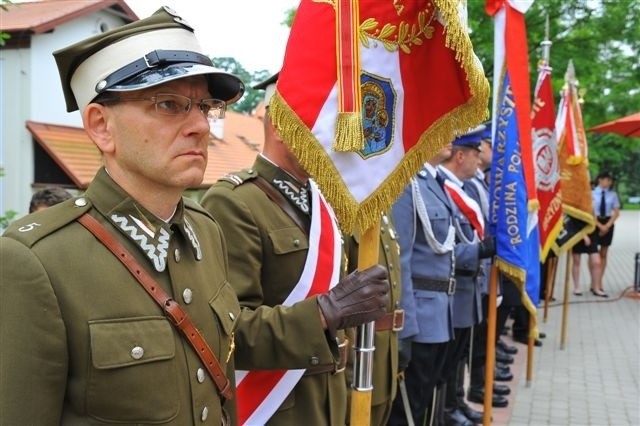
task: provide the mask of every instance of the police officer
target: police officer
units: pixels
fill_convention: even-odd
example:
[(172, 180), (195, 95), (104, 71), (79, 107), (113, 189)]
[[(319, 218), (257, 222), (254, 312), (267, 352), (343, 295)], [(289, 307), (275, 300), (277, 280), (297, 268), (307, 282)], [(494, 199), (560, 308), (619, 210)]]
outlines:
[(453, 302), (453, 323), (456, 343), (449, 345), (449, 351), (444, 369), (448, 375), (446, 389), (446, 420), (448, 424), (469, 425), (480, 421), (480, 413), (469, 410), (462, 411), (462, 402), (457, 393), (457, 388), (463, 380), (464, 364), (463, 360), (470, 341), (471, 327), (480, 323), (482, 319), (481, 298), (480, 287), (477, 279), (481, 261), (494, 255), (495, 251), (494, 238), (485, 232), (484, 219), (480, 205), (465, 192), (465, 180), (473, 178), (480, 164), (479, 156), (480, 150), (480, 135), (477, 129), (453, 140), (452, 156), (443, 162), (438, 169), (445, 182), (444, 186), (454, 211), (454, 225), (456, 229), (456, 239), (475, 248), (477, 256), (465, 262), (456, 262), (455, 276), (456, 280), (456, 289)]
[[(402, 288), (401, 303), (406, 315), (405, 326), (400, 333), (400, 368), (403, 372), (407, 391), (406, 395), (398, 394), (395, 399), (389, 425), (406, 425), (408, 415), (418, 424), (424, 424), (437, 381), (442, 380), (448, 345), (454, 338), (452, 315), (453, 295), (455, 291), (455, 262), (467, 262), (477, 257), (477, 249), (463, 244), (456, 244), (450, 202), (437, 178), (436, 166), (451, 155), (451, 145), (448, 145), (435, 155), (423, 168), (406, 188), (392, 209), (400, 243)], [(410, 413), (404, 409), (408, 401)]]
[[(240, 98), (244, 87), (238, 78), (213, 68), (210, 60), (201, 51), (192, 28), (173, 11), (162, 8), (148, 18), (90, 38), (55, 52), (68, 111), (80, 110), (86, 132), (101, 152), (104, 164), (84, 194), (18, 220), (7, 229), (0, 243), (0, 396), (0, 425), (52, 424), (149, 424), (176, 425), (228, 423), (222, 402), (232, 397), (232, 372), (233, 330), (241, 309), (232, 288), (228, 283), (222, 233), (206, 212), (181, 194), (184, 190), (201, 184), (207, 163), (208, 117), (223, 115), (226, 105)], [(174, 322), (192, 335), (196, 350)]]
[[(362, 272), (354, 272), (336, 284), (345, 266), (342, 238), (331, 209), (316, 186), (280, 137), (272, 122), (267, 108), (264, 121), (265, 133), (264, 149), (250, 169), (228, 174), (208, 190), (200, 203), (220, 225), (227, 239), (229, 256), (229, 280), (245, 310), (236, 334), (236, 345), (251, 348), (265, 339), (273, 342), (274, 351), (289, 352), (289, 357), (307, 357), (276, 378), (267, 370), (282, 362), (274, 352), (254, 351), (252, 359), (236, 359), (236, 367), (244, 370), (238, 376), (238, 417), (240, 423), (279, 425), (326, 424), (345, 424), (347, 412), (347, 392), (345, 374), (347, 340), (340, 330), (377, 319), (386, 313), (388, 286), (386, 270), (379, 265)], [(275, 91), (276, 75), (255, 88), (266, 89), (266, 105)]]
[[(400, 305), (401, 281), (400, 254), (396, 231), (392, 217), (384, 212), (381, 216), (380, 227), (379, 263), (387, 269), (390, 283), (389, 300), (385, 316), (377, 320), (375, 324), (374, 350), (372, 374), (372, 385), (370, 425), (386, 425), (397, 390), (396, 374), (398, 370), (398, 333), (402, 330), (404, 323), (404, 312)], [(356, 231), (349, 240), (348, 248), (349, 270), (355, 270), (357, 267), (360, 233)], [(352, 384), (351, 370), (347, 369), (347, 385)]]

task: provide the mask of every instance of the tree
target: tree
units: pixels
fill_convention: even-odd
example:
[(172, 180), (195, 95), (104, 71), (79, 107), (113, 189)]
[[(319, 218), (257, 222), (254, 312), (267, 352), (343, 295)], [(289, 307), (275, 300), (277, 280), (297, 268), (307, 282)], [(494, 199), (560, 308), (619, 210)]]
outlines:
[[(5, 45), (7, 40), (10, 38), (10, 34), (4, 32), (0, 32), (0, 47)], [(6, 12), (10, 11), (8, 10), (10, 9), (6, 6), (9, 4), (13, 4), (11, 0), (0, 0), (0, 8)]]
[(239, 77), (245, 84), (245, 93), (239, 101), (229, 106), (232, 111), (251, 114), (264, 97), (264, 93), (260, 91), (252, 89), (254, 85), (266, 79), (271, 74), (266, 70), (258, 71), (250, 74), (244, 67), (233, 58), (229, 57), (212, 58), (213, 65), (217, 68), (235, 75)]
[[(554, 70), (552, 76), (553, 87), (558, 94), (564, 83), (564, 75), (569, 58), (573, 60), (581, 88), (585, 91), (583, 109), (584, 124), (587, 129), (596, 125), (637, 112), (640, 104), (640, 2), (636, 0), (625, 1), (613, 0), (537, 0), (526, 14), (532, 89), (537, 77), (536, 66), (541, 54), (540, 43), (544, 38), (546, 15), (550, 18), (550, 38), (552, 43), (550, 63)], [(611, 134), (595, 135), (588, 132), (590, 168), (593, 177), (601, 169), (606, 168), (619, 177), (618, 190), (623, 195), (640, 194), (640, 180), (637, 169), (640, 162), (640, 150), (639, 139), (630, 139)], [(491, 81), (495, 73), (493, 69), (493, 21), (484, 10), (485, 1), (468, 1), (469, 24), (474, 48), (484, 67), (487, 76)]]

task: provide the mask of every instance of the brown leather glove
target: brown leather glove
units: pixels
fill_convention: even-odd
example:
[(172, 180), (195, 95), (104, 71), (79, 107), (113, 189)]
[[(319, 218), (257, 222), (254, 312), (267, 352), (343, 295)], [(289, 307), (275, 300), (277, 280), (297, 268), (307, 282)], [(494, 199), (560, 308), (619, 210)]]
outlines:
[(337, 330), (357, 326), (380, 318), (385, 315), (388, 302), (389, 283), (387, 270), (379, 264), (362, 271), (355, 271), (343, 279), (326, 294), (322, 294), (317, 297), (318, 304), (325, 318), (329, 332), (334, 335)]

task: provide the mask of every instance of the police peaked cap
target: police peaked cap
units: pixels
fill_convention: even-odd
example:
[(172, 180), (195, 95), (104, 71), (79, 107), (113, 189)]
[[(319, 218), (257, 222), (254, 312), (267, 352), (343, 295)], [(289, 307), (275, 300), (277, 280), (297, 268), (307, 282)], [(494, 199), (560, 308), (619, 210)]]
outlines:
[(258, 90), (265, 90), (265, 95), (264, 102), (265, 106), (269, 106), (269, 102), (275, 91), (277, 81), (279, 77), (279, 72), (278, 72), (263, 81), (253, 86), (253, 89)]
[(207, 80), (211, 96), (225, 101), (230, 104), (238, 100), (244, 92), (244, 85), (238, 77), (213, 67), (210, 59), (204, 55), (191, 27), (169, 7), (163, 7), (149, 17), (94, 36), (57, 51), (53, 53), (58, 67), (66, 103), (67, 111), (82, 110), (98, 95), (105, 92), (118, 92), (144, 89), (189, 76), (203, 75)]
[(483, 138), (483, 134), (486, 128), (484, 125), (480, 125), (465, 134), (458, 137), (452, 142), (452, 146), (462, 147), (466, 147), (475, 149), (481, 152), (481, 143)]

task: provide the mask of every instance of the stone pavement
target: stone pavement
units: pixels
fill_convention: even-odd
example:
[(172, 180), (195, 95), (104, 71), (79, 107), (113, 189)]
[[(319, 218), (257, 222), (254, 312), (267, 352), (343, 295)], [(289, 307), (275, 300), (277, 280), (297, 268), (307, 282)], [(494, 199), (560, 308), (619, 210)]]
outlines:
[(519, 351), (512, 366), (514, 380), (509, 383), (512, 391), (508, 408), (493, 408), (493, 425), (621, 425), (640, 425), (640, 296), (633, 292), (635, 253), (640, 251), (640, 211), (623, 211), (615, 226), (613, 243), (609, 250), (609, 260), (602, 285), (611, 298), (606, 299), (594, 296), (589, 291), (589, 275), (587, 267), (587, 256), (583, 255), (581, 271), (583, 296), (574, 296), (572, 282), (569, 288), (569, 302), (566, 343), (563, 350), (560, 345), (565, 275), (566, 255), (559, 257), (554, 296), (558, 299), (550, 304), (547, 321), (543, 323), (543, 307), (538, 308), (538, 328), (547, 334), (542, 347), (534, 347), (533, 376), (529, 384), (526, 380), (527, 346), (511, 342), (510, 337), (502, 336), (505, 342), (516, 345)]

